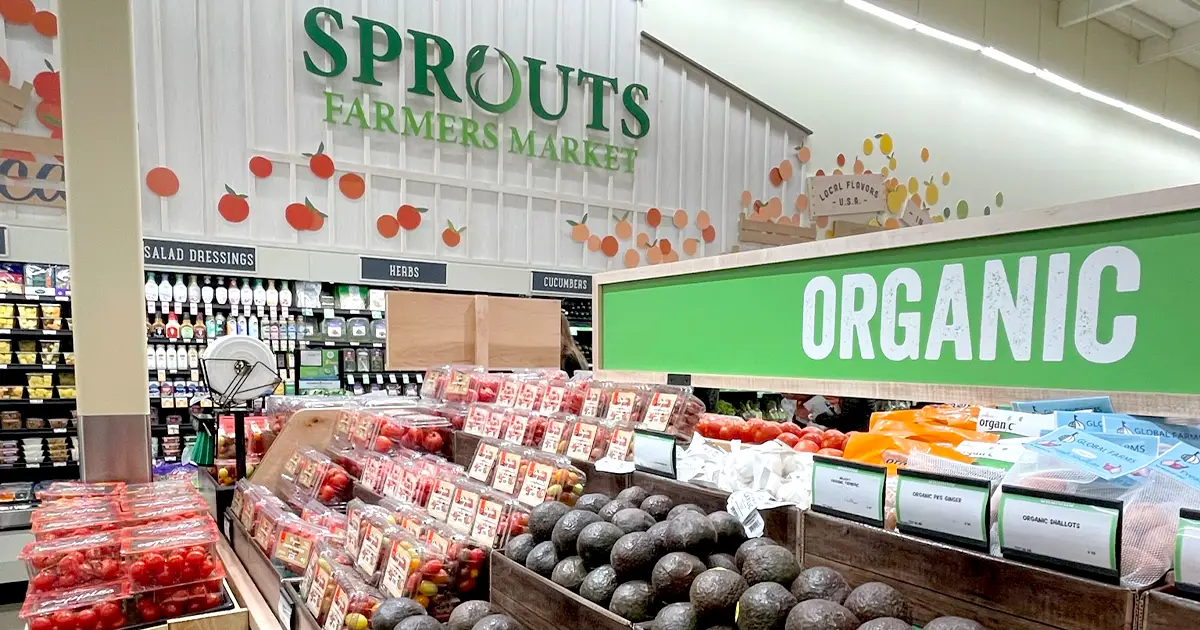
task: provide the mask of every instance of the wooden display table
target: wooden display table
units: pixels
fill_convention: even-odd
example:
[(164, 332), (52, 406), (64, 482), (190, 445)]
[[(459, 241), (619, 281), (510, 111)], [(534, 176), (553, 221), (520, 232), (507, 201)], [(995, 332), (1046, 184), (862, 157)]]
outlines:
[(1200, 628), (1200, 602), (1175, 595), (1171, 587), (1165, 587), (1149, 591), (1145, 594), (1143, 603), (1144, 607), (1140, 630), (1187, 630)]
[[(853, 586), (868, 582), (885, 582), (903, 593), (912, 603), (915, 621), (922, 624), (942, 615), (954, 615), (976, 620), (985, 627), (1007, 630), (1133, 630), (1136, 626), (1139, 592), (929, 541), (808, 511), (803, 514), (803, 567), (826, 566), (840, 571)], [(1194, 616), (1188, 625), (1161, 626), (1162, 630), (1200, 627)]]
[(522, 624), (526, 630), (561, 630), (565, 628), (595, 630), (627, 630), (632, 626), (628, 621), (512, 561), (500, 553), (492, 553), (491, 558), (491, 603), (497, 611), (512, 617)]

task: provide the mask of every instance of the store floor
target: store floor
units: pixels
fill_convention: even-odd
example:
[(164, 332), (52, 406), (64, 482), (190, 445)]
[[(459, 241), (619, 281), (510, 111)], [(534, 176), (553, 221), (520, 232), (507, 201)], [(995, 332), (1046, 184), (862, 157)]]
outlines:
[(0, 606), (0, 630), (21, 630), (24, 626), (18, 615), (21, 604), (8, 605)]

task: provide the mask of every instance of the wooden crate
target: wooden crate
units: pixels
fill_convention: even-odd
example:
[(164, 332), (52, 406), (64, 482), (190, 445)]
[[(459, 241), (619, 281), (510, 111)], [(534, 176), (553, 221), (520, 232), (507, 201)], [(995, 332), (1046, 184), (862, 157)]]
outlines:
[(491, 557), (491, 588), (490, 601), (496, 610), (513, 618), (523, 625), (526, 630), (561, 630), (565, 628), (595, 630), (630, 630), (630, 622), (521, 566), (499, 553), (493, 553)]
[(815, 228), (786, 225), (763, 221), (754, 221), (741, 217), (738, 226), (739, 230), (738, 235), (739, 242), (769, 245), (787, 245), (814, 241), (816, 237)]
[(865, 234), (880, 231), (881, 227), (868, 225), (851, 221), (839, 220), (832, 221), (833, 226), (834, 236), (839, 237)]
[(1010, 630), (1135, 630), (1138, 604), (1138, 592), (965, 550), (808, 511), (804, 513), (804, 567), (825, 566), (838, 570), (854, 585), (875, 581), (888, 583), (906, 596), (913, 605), (914, 621), (923, 624), (938, 616), (951, 615), (974, 619), (987, 628)]
[(1143, 597), (1143, 607), (1140, 630), (1187, 630), (1200, 628), (1200, 602), (1175, 595), (1170, 587), (1164, 587), (1146, 592)]
[[(664, 494), (677, 503), (694, 503), (709, 512), (726, 510), (729, 493), (692, 484), (669, 479), (648, 473), (636, 472), (632, 474), (632, 483), (645, 489), (651, 494)], [(765, 522), (764, 536), (774, 539), (793, 551), (798, 558), (802, 556), (803, 530), (803, 522), (801, 511), (793, 505), (761, 511)]]

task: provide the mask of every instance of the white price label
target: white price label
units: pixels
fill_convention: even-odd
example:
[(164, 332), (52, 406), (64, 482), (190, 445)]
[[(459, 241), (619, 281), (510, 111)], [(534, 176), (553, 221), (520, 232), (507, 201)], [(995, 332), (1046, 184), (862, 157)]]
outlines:
[(977, 420), (978, 430), (982, 431), (1028, 437), (1040, 437), (1044, 431), (1052, 431), (1058, 428), (1054, 414), (1034, 414), (988, 408), (980, 408)]
[(1121, 516), (1121, 503), (1094, 500), (1019, 489), (1006, 485), (1000, 501), (998, 533), (1002, 554), (1015, 559), (1030, 560), (1053, 566), (1065, 565), (1066, 569), (1114, 578), (1119, 576), (1119, 561), (1118, 528)]
[(884, 519), (884, 492), (886, 476), (886, 468), (815, 455), (814, 460), (812, 488), (812, 505), (814, 510), (882, 527)]
[(1193, 592), (1200, 591), (1200, 511), (1191, 510), (1186, 508), (1181, 510), (1176, 540), (1176, 547), (1174, 564), (1175, 568), (1175, 580), (1177, 585), (1183, 585)]
[(990, 489), (988, 482), (951, 477), (901, 469), (898, 474), (896, 505), (897, 527), (904, 532), (962, 544), (986, 551), (988, 543), (988, 512)]

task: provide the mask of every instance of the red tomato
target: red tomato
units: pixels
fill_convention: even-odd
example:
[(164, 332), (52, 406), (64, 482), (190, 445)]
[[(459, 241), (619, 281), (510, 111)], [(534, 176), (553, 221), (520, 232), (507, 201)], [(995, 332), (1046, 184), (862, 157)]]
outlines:
[(798, 437), (803, 433), (801, 433), (802, 429), (798, 425), (792, 422), (782, 423), (782, 429), (784, 433), (792, 434)]
[(823, 448), (829, 448), (840, 449), (844, 448), (847, 439), (845, 434), (840, 431), (832, 429), (825, 432), (821, 440), (821, 444)]
[(789, 432), (786, 432), (775, 438), (791, 447), (794, 447), (801, 441), (799, 437)]
[(767, 441), (774, 439), (782, 434), (783, 430), (779, 423), (768, 423), (762, 428), (767, 437)]
[(728, 441), (735, 438), (735, 427), (731, 425), (727, 424), (721, 427), (718, 432), (718, 438), (722, 440)]
[(809, 440), (801, 439), (797, 444), (792, 447), (795, 452), (804, 452), (815, 453), (820, 450), (817, 444)]
[(832, 448), (823, 448), (816, 452), (822, 455), (826, 455), (834, 457), (842, 457), (844, 452), (840, 449)]

